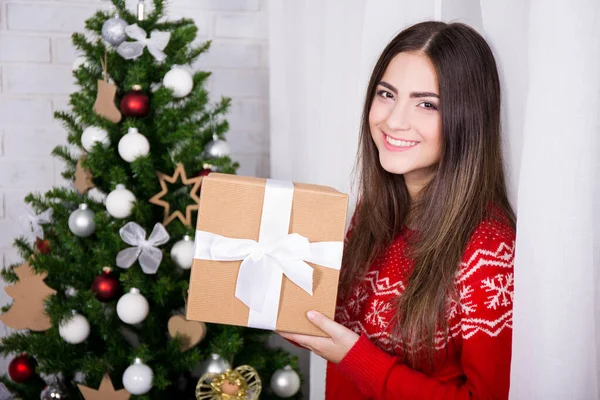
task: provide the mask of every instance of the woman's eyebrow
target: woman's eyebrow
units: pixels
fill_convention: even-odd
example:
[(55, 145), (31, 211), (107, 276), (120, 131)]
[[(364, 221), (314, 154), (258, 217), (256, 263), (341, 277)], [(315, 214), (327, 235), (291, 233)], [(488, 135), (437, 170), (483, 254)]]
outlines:
[(410, 98), (415, 98), (430, 97), (434, 97), (439, 99), (439, 95), (435, 93), (431, 92), (413, 92), (410, 94)]
[(388, 89), (394, 93), (394, 94), (398, 94), (398, 90), (392, 85), (384, 81), (380, 81), (379, 84), (380, 85)]
[[(439, 100), (439, 95), (435, 93), (431, 92), (411, 92), (410, 94), (410, 98), (416, 98), (431, 97), (438, 98)], [(388, 89), (392, 92), (397, 95), (398, 94), (398, 90), (392, 85), (384, 81), (380, 81), (379, 84), (380, 85)]]

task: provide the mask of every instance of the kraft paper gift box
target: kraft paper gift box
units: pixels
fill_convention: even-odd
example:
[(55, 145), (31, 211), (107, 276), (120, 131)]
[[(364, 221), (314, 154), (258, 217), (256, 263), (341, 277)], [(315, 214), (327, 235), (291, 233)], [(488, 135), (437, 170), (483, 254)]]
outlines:
[(329, 187), (215, 173), (211, 173), (203, 179), (196, 232), (194, 261), (192, 267), (187, 307), (187, 319), (200, 321), (322, 336), (327, 335), (308, 321), (305, 315), (308, 310), (317, 310), (333, 319), (334, 315), (341, 262), (348, 200), (348, 196)]

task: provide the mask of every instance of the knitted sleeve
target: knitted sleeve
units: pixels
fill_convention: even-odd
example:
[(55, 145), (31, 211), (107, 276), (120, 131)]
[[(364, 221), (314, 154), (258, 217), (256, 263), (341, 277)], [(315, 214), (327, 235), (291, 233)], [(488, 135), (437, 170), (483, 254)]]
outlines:
[(454, 399), (507, 399), (509, 390), (512, 329), (514, 234), (511, 228), (485, 220), (476, 230), (466, 249), (456, 280), (459, 297), (458, 301), (450, 303), (448, 315), (450, 324), (460, 325), (449, 328), (462, 336), (461, 365), (464, 375), (464, 381), (460, 383), (442, 382), (425, 374), (412, 369), (375, 345), (364, 334), (337, 367), (340, 372), (355, 382), (365, 396), (380, 399), (413, 399), (417, 400)]

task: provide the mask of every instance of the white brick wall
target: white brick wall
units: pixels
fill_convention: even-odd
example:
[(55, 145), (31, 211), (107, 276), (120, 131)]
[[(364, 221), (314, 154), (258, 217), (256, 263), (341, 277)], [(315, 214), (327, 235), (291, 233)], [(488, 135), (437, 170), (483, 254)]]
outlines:
[[(19, 261), (12, 247), (13, 239), (23, 232), (19, 220), (23, 205), (23, 197), (30, 191), (42, 191), (63, 183), (60, 164), (49, 155), (54, 146), (66, 142), (66, 134), (51, 117), (54, 110), (66, 108), (69, 93), (74, 90), (71, 67), (75, 54), (70, 41), (71, 32), (83, 30), (85, 20), (100, 8), (107, 8), (108, 4), (99, 0), (0, 0), (0, 266)], [(222, 95), (234, 98), (229, 118), (231, 129), (229, 139), (233, 152), (232, 156), (241, 163), (240, 175), (266, 176), (268, 172), (268, 100), (266, 0), (170, 0), (169, 11), (170, 18), (188, 17), (195, 19), (199, 29), (199, 40), (213, 39), (213, 48), (193, 66), (214, 72), (209, 82), (211, 97), (216, 100)], [(0, 304), (10, 301), (0, 289)], [(130, 0), (132, 10), (137, 0)], [(0, 363), (0, 372), (6, 367)]]

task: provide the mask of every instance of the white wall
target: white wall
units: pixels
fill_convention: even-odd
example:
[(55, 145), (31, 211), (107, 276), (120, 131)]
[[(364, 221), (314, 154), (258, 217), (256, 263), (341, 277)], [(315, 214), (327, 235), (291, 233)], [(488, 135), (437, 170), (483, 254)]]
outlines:
[[(69, 93), (75, 90), (71, 73), (71, 66), (75, 56), (70, 40), (71, 32), (83, 30), (85, 20), (99, 8), (107, 8), (108, 4), (99, 0), (0, 0), (0, 259), (4, 266), (19, 261), (12, 247), (13, 239), (24, 232), (18, 218), (22, 209), (24, 196), (31, 191), (42, 191), (64, 183), (59, 162), (49, 155), (55, 145), (66, 143), (66, 133), (52, 118), (54, 110), (66, 108)], [(268, 91), (266, 7), (262, 0), (170, 0), (171, 18), (186, 17), (195, 19), (201, 39), (213, 39), (213, 44), (209, 53), (201, 57), (197, 66), (213, 72), (208, 88), (214, 100), (223, 95), (233, 98), (233, 105), (228, 117), (231, 127), (228, 139), (233, 151), (232, 157), (241, 163), (239, 174), (263, 176), (268, 175)], [(9, 300), (0, 289), (0, 304)], [(7, 367), (0, 362), (0, 372)], [(0, 324), (0, 334), (4, 333), (4, 326)]]

